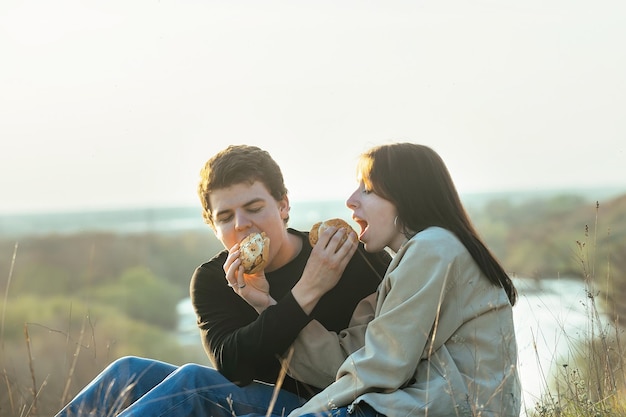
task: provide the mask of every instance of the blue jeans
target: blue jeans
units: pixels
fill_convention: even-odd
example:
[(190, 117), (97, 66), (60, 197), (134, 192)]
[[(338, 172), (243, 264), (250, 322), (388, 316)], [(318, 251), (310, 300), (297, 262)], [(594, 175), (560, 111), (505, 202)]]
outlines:
[[(178, 417), (231, 417), (236, 416), (265, 417), (276, 388), (272, 385), (254, 382), (244, 387), (238, 387), (212, 368), (195, 364), (189, 364), (178, 367), (174, 365), (154, 360), (135, 357), (124, 357), (115, 361), (102, 372), (59, 412), (56, 417), (155, 417), (159, 416)], [(304, 400), (294, 394), (284, 390), (279, 390), (273, 408), (273, 416), (280, 417), (303, 404)]]

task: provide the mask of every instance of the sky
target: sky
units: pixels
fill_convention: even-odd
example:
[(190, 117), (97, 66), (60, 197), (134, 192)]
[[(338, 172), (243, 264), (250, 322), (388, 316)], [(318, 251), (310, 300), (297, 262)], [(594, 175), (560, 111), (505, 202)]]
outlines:
[(359, 154), (372, 146), (404, 140), (429, 145), (445, 159), (460, 193), (607, 187), (626, 188), (626, 1), (593, 0), (402, 1), (398, 0), (234, 1), (112, 0), (107, 2), (2, 0), (0, 10), (0, 212), (76, 210), (198, 204), (196, 189), (199, 170), (209, 157), (230, 144), (255, 144), (269, 151), (282, 168), (292, 200), (345, 199), (355, 187), (355, 163)]

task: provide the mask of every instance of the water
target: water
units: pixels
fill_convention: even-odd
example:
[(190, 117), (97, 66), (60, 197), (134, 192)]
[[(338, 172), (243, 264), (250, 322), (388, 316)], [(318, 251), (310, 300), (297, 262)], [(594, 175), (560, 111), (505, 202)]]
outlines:
[(174, 207), (172, 208), (159, 208), (100, 210), (69, 212), (0, 214), (0, 236), (28, 236), (43, 235), (52, 233), (61, 234), (67, 234), (91, 231), (102, 231), (114, 233), (136, 233), (153, 232), (166, 233), (172, 231), (199, 230), (206, 230), (208, 226), (203, 221), (199, 207)]
[(563, 279), (550, 279), (537, 283), (532, 280), (515, 280), (520, 295), (519, 300), (514, 309), (514, 316), (519, 355), (518, 362), (519, 372), (523, 390), (523, 408), (532, 409), (542, 394), (555, 368), (570, 363), (576, 342), (584, 340), (588, 335), (590, 322), (588, 298), (584, 283), (579, 280)]
[[(538, 282), (532, 280), (516, 279), (515, 283), (519, 292), (519, 300), (514, 309), (514, 316), (519, 355), (518, 365), (523, 391), (522, 409), (531, 410), (543, 392), (552, 369), (567, 363), (570, 358), (571, 348), (575, 340), (583, 340), (588, 333), (589, 321), (587, 295), (583, 281), (568, 279), (549, 279)], [(197, 329), (195, 325), (195, 317), (189, 298), (181, 301), (178, 307), (180, 318), (179, 335), (181, 343), (193, 345), (200, 343)]]

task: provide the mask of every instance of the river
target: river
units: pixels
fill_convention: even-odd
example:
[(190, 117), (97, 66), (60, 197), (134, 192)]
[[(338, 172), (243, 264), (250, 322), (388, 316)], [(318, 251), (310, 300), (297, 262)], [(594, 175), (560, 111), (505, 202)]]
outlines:
[[(545, 279), (540, 282), (524, 279), (514, 279), (519, 293), (519, 301), (513, 309), (519, 353), (518, 363), (523, 392), (522, 410), (531, 410), (544, 391), (552, 368), (567, 364), (576, 340), (584, 340), (590, 331), (589, 301), (584, 283), (578, 280), (568, 279)], [(180, 324), (179, 328), (180, 342), (187, 344), (195, 344), (199, 342), (194, 313), (188, 298), (179, 303)]]

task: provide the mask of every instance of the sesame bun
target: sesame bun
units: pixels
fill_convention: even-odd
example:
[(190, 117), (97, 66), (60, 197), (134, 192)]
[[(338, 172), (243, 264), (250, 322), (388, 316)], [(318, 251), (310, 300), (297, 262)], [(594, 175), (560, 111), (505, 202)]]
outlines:
[(342, 219), (338, 218), (334, 218), (321, 222), (315, 223), (312, 227), (309, 233), (309, 241), (312, 247), (317, 243), (319, 236), (326, 228), (331, 227), (343, 228), (347, 230), (347, 232), (340, 243), (341, 244), (346, 240), (350, 232), (356, 236), (356, 232), (354, 230), (347, 222)]
[(268, 258), (270, 240), (263, 231), (262, 233), (253, 233), (244, 238), (240, 243), (240, 258), (246, 274), (253, 274), (259, 272), (264, 269)]

